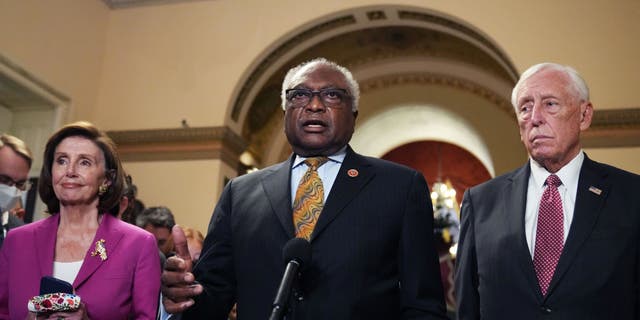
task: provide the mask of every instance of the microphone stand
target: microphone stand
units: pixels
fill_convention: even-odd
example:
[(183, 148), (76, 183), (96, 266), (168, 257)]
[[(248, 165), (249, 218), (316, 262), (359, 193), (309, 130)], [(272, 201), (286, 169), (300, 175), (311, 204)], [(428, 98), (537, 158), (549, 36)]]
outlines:
[(300, 266), (299, 262), (295, 260), (291, 260), (287, 265), (286, 269), (274, 300), (272, 312), (268, 320), (281, 320), (286, 312), (289, 300), (291, 290), (297, 271)]

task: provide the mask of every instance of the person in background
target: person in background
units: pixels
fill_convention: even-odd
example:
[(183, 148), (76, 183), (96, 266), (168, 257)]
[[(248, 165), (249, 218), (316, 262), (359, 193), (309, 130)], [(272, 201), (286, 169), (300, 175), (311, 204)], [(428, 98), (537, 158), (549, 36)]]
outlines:
[(512, 101), (517, 117), (521, 139), (531, 158), (523, 167), (465, 191), (461, 210), (461, 231), (457, 257), (456, 294), (458, 305), (457, 319), (611, 319), (622, 320), (638, 319), (640, 312), (640, 200), (640, 176), (589, 159), (581, 148), (580, 135), (589, 128), (593, 117), (593, 108), (586, 83), (573, 68), (553, 63), (542, 63), (531, 67), (523, 73), (513, 90)]
[(50, 217), (10, 230), (0, 254), (0, 319), (36, 319), (36, 313), (28, 312), (27, 305), (29, 299), (39, 294), (40, 279), (44, 276), (52, 276), (71, 283), (74, 291), (82, 300), (80, 308), (74, 311), (56, 313), (48, 315), (56, 319), (66, 318), (99, 320), (104, 319), (155, 319), (158, 305), (160, 271), (155, 240), (152, 234), (119, 220), (116, 216), (123, 189), (124, 175), (115, 145), (107, 135), (88, 122), (77, 122), (62, 127), (51, 136), (46, 145), (38, 190), (42, 201), (46, 204)]
[(159, 206), (155, 207), (149, 207), (136, 217), (136, 225), (150, 232), (156, 237), (157, 245), (161, 252), (167, 257), (173, 255), (174, 251), (174, 245), (171, 232), (172, 228), (176, 225), (174, 217), (170, 209), (164, 206)]
[(187, 241), (188, 249), (189, 253), (194, 264), (197, 262), (201, 254), (204, 237), (201, 232), (197, 230), (190, 227), (181, 226)]
[(135, 211), (135, 203), (137, 192), (137, 185), (133, 184), (131, 176), (125, 173), (125, 181), (124, 185), (123, 194), (119, 206), (118, 214), (118, 218), (124, 221), (135, 225), (136, 212)]
[(0, 238), (0, 249), (9, 230), (15, 228), (24, 224), (16, 210), (23, 210), (20, 201), (22, 194), (30, 189), (31, 186), (28, 177), (29, 172), (32, 162), (32, 153), (23, 141), (13, 136), (6, 134), (0, 134), (0, 219), (1, 223)]
[[(232, 179), (226, 186), (213, 214), (200, 259), (191, 274), (191, 258), (185, 245), (176, 246), (177, 255), (168, 259), (162, 277), (163, 306), (171, 313), (182, 313), (183, 319), (226, 319), (235, 302), (239, 319), (267, 319), (271, 313), (274, 298), (284, 271), (283, 248), (294, 236), (310, 241), (311, 259), (305, 262), (301, 278), (295, 281), (289, 308), (285, 310), (287, 319), (445, 319), (445, 308), (439, 266), (433, 238), (433, 214), (429, 191), (423, 175), (412, 169), (380, 159), (358, 155), (347, 145), (354, 131), (358, 109), (359, 87), (349, 70), (323, 58), (318, 58), (291, 69), (285, 77), (282, 87), (282, 105), (284, 112), (284, 131), (294, 153), (288, 161)], [(179, 228), (173, 228), (174, 238), (184, 238)]]

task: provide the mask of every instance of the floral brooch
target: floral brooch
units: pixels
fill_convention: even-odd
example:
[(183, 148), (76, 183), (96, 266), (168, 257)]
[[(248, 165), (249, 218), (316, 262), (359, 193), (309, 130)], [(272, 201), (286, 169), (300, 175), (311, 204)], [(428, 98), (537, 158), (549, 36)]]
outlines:
[(107, 259), (107, 253), (105, 245), (104, 246), (105, 240), (103, 239), (99, 239), (101, 240), (96, 241), (94, 251), (91, 252), (91, 256), (95, 256), (99, 255), (102, 261), (108, 260)]

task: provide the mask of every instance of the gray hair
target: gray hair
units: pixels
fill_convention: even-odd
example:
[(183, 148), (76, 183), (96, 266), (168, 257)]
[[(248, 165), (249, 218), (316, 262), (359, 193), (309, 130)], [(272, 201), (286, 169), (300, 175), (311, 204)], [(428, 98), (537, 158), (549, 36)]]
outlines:
[(532, 76), (544, 70), (552, 70), (564, 73), (570, 79), (570, 88), (574, 91), (575, 97), (583, 101), (589, 101), (589, 90), (587, 84), (575, 69), (569, 66), (546, 62), (544, 63), (540, 63), (532, 66), (522, 73), (520, 78), (512, 90), (511, 102), (517, 112), (518, 107), (517, 104), (517, 95), (523, 84)]
[(350, 71), (346, 68), (324, 58), (320, 57), (302, 63), (297, 66), (290, 69), (287, 73), (283, 81), (281, 93), (282, 109), (286, 111), (286, 90), (291, 89), (290, 87), (295, 75), (303, 68), (315, 64), (320, 64), (331, 68), (341, 73), (345, 78), (348, 85), (347, 89), (351, 97), (352, 103), (352, 111), (354, 112), (358, 110), (358, 106), (360, 95), (360, 90), (357, 82)]
[(151, 207), (144, 210), (141, 214), (136, 217), (136, 225), (141, 228), (145, 228), (147, 225), (151, 225), (157, 228), (163, 227), (171, 230), (175, 224), (174, 216), (170, 210), (170, 209), (164, 206), (160, 206), (156, 207)]

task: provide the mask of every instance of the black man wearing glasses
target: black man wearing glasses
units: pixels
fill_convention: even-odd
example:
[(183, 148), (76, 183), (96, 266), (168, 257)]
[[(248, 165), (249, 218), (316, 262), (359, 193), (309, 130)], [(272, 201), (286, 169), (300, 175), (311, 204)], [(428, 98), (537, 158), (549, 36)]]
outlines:
[(358, 109), (359, 87), (349, 70), (323, 58), (319, 58), (290, 69), (282, 85), (282, 105), (284, 112), (284, 132), (294, 152), (288, 161), (233, 179), (227, 184), (214, 212), (200, 260), (191, 272), (188, 254), (181, 254), (168, 260), (162, 278), (163, 303), (168, 312), (182, 314), (183, 319), (223, 319), (236, 301), (238, 319), (268, 319), (285, 266), (282, 256), (284, 246), (294, 237), (309, 241), (311, 254), (295, 280), (284, 312), (287, 319), (445, 319), (445, 309), (437, 255), (433, 238), (433, 213), (426, 181), (420, 173), (406, 167), (355, 153), (348, 144), (354, 131)]

